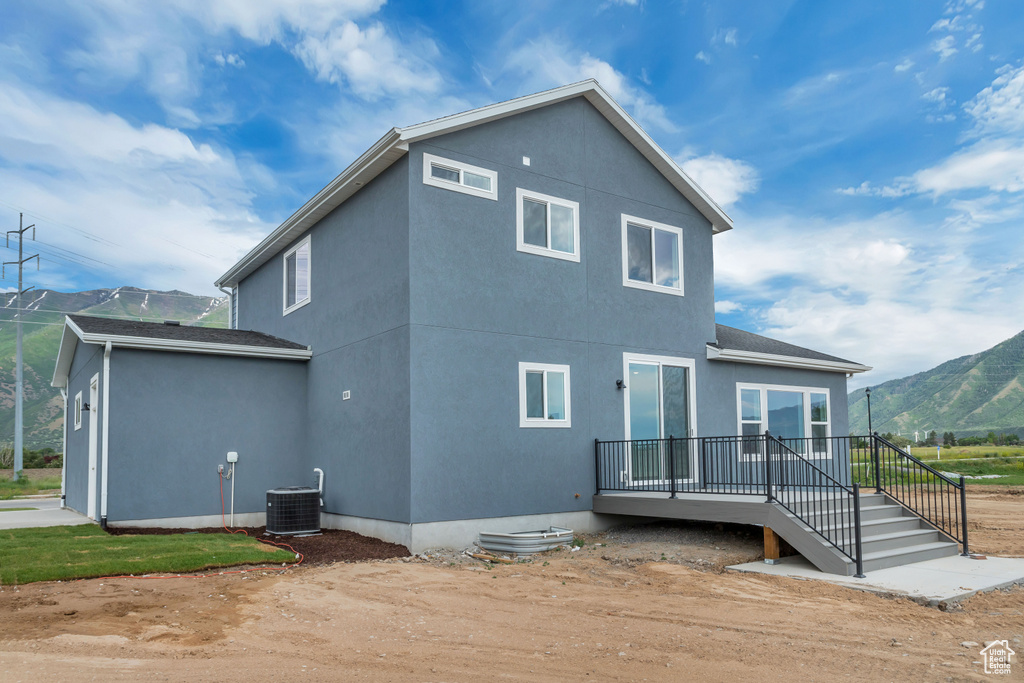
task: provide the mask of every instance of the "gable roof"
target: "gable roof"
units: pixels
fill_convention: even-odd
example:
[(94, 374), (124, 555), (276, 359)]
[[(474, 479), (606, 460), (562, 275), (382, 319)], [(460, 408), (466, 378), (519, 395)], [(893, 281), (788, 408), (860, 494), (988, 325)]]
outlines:
[(716, 341), (707, 343), (707, 356), (709, 360), (727, 361), (850, 373), (867, 372), (871, 367), (809, 349), (716, 323)]
[(692, 180), (614, 100), (595, 79), (572, 84), (403, 128), (394, 127), (215, 282), (218, 287), (233, 286), (268, 260), (408, 152), (409, 144), (494, 121), (577, 97), (587, 99), (711, 223), (714, 233), (732, 229), (733, 221), (704, 190)]
[(67, 315), (51, 386), (64, 387), (78, 342), (103, 345), (110, 341), (111, 346), (156, 351), (179, 352), (297, 360), (307, 360), (313, 355), (309, 347), (263, 333), (252, 331), (188, 326), (76, 315)]

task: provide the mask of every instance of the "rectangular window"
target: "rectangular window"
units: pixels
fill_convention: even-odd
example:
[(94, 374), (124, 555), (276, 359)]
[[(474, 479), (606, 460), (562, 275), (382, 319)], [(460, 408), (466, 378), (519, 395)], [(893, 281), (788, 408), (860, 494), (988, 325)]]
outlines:
[(497, 201), (497, 172), (429, 154), (423, 153), (423, 180), (424, 184), (464, 193)]
[(74, 421), (74, 429), (79, 430), (82, 425), (82, 420), (83, 402), (82, 393), (80, 390), (76, 395), (74, 401), (73, 413)]
[(308, 236), (292, 249), (285, 252), (283, 264), (283, 287), (284, 291), (283, 314), (285, 315), (309, 303), (311, 299), (311, 256), (310, 237)]
[(622, 238), (623, 284), (627, 286), (683, 296), (682, 242), (682, 229), (675, 227), (622, 214)]
[[(753, 437), (768, 431), (798, 453), (814, 458), (828, 458), (828, 439), (830, 435), (829, 408), (829, 394), (827, 389), (794, 387), (777, 385), (752, 385), (738, 384), (739, 435)], [(760, 455), (759, 440), (751, 439), (749, 443), (744, 442), (743, 455)]]
[(516, 194), (517, 208), (517, 247), (518, 251), (578, 262), (580, 261), (579, 240), (579, 203), (517, 188)]
[(557, 365), (520, 362), (519, 365), (520, 427), (571, 427), (570, 372), (568, 365)]

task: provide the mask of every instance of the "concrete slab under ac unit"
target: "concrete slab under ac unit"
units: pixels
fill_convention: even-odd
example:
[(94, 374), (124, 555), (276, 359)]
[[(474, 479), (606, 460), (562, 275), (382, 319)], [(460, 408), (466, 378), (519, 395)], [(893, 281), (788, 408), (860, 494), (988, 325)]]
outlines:
[(954, 604), (977, 593), (990, 591), (1024, 583), (1024, 558), (1006, 558), (990, 557), (984, 561), (958, 556), (941, 558), (869, 572), (863, 579), (821, 572), (803, 557), (794, 556), (781, 559), (774, 565), (756, 561), (726, 568), (734, 571), (765, 574), (807, 580), (818, 580), (856, 589), (888, 595), (904, 596), (922, 604), (940, 608)]

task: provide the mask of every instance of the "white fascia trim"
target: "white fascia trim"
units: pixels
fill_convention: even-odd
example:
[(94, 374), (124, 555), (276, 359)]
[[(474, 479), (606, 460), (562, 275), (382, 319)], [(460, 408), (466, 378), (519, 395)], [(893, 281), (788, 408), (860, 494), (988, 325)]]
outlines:
[(175, 340), (115, 335), (85, 334), (82, 339), (83, 343), (105, 344), (108, 340), (114, 346), (121, 348), (210, 354), (300, 360), (308, 360), (312, 355), (311, 349), (288, 349)]
[(707, 360), (712, 360), (804, 369), (832, 372), (838, 372), (855, 374), (870, 371), (872, 367), (854, 363), (804, 358), (729, 349), (721, 349), (707, 345)]
[(69, 371), (76, 347), (82, 333), (80, 329), (71, 322), (70, 318), (66, 315), (64, 328), (57, 356), (54, 373), (50, 386), (57, 388), (66, 388)]
[(410, 143), (453, 132), (583, 95), (690, 201), (711, 224), (714, 234), (733, 228), (733, 221), (698, 184), (683, 171), (611, 97), (595, 79), (583, 81), (404, 128), (393, 128), (330, 183), (216, 281), (216, 286), (234, 286), (250, 272), (267, 261), (281, 246), (300, 234), (319, 218), (318, 212), (325, 215), (408, 151)]

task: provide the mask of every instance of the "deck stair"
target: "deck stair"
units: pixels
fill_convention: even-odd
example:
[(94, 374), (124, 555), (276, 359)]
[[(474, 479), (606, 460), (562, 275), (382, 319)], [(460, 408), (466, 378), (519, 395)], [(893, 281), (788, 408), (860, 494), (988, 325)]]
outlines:
[[(960, 554), (959, 544), (937, 530), (926, 521), (913, 514), (883, 493), (861, 493), (861, 516), (863, 568), (866, 572)], [(775, 504), (772, 529), (821, 570), (831, 573), (852, 575), (856, 573), (855, 562), (837, 549), (806, 523), (780, 505)], [(849, 501), (822, 501), (818, 511), (805, 514), (809, 521), (824, 532), (836, 532), (853, 537), (853, 513), (845, 514)], [(786, 493), (779, 493), (778, 497), (784, 500)]]

